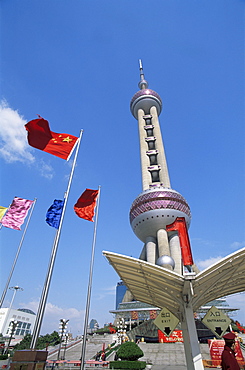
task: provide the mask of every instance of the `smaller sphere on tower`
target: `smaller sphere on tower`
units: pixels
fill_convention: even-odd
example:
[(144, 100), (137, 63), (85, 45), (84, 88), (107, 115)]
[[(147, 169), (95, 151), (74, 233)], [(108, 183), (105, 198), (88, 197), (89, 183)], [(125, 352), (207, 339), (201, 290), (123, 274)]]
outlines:
[(169, 265), (172, 267), (173, 270), (175, 267), (175, 262), (171, 256), (163, 255), (161, 256), (157, 259), (156, 264), (162, 267), (166, 267), (164, 266)]

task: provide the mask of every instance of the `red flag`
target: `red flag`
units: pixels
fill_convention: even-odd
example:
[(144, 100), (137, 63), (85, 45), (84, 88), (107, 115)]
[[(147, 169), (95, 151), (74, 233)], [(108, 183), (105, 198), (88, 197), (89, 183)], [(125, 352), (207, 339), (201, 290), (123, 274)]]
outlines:
[(82, 194), (75, 205), (74, 206), (74, 210), (78, 217), (88, 220), (93, 222), (94, 210), (96, 205), (96, 201), (98, 194), (99, 190), (96, 190), (86, 189)]
[(78, 137), (73, 136), (68, 134), (52, 132), (49, 127), (49, 122), (40, 117), (31, 121), (26, 124), (25, 127), (28, 132), (28, 142), (31, 146), (59, 157), (68, 160), (77, 141)]

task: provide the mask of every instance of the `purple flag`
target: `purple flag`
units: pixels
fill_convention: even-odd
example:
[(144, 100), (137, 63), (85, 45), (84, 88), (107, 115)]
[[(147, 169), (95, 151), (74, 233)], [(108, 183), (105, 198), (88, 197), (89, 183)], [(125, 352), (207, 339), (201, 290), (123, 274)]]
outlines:
[(15, 197), (11, 205), (6, 213), (3, 217), (0, 222), (1, 222), (3, 226), (17, 230), (20, 230), (20, 226), (22, 225), (30, 207), (31, 207), (33, 201), (16, 197)]

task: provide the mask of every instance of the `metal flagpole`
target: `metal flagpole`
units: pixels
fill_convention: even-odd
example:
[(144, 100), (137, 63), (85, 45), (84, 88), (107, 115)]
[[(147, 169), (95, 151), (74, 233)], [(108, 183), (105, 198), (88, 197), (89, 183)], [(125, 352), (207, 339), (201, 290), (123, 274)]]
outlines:
[(54, 265), (57, 253), (61, 230), (66, 208), (67, 203), (70, 189), (75, 167), (79, 149), (82, 136), (84, 130), (81, 130), (77, 145), (77, 146), (73, 163), (66, 191), (64, 197), (64, 204), (60, 220), (59, 227), (56, 233), (54, 240), (50, 258), (48, 269), (41, 297), (36, 318), (32, 335), (32, 339), (30, 349), (35, 349), (40, 332), (42, 322), (46, 305), (47, 299), (48, 294), (52, 276)]
[(24, 229), (20, 243), (18, 248), (16, 254), (8, 279), (0, 301), (0, 308), (1, 308), (6, 295), (7, 290), (16, 264), (24, 240), (27, 229), (32, 215), (35, 204), (37, 199), (35, 198), (32, 204), (27, 222), (26, 223), (25, 229)]
[(96, 235), (98, 219), (99, 204), (100, 196), (100, 185), (98, 194), (96, 211), (96, 215), (94, 227), (94, 231), (93, 238), (91, 256), (90, 268), (89, 279), (87, 294), (87, 298), (85, 315), (84, 326), (83, 340), (82, 344), (81, 361), (80, 369), (82, 370), (84, 369), (85, 359), (86, 342), (87, 332), (88, 320), (89, 316), (90, 304), (91, 293), (92, 283), (93, 270), (94, 260), (94, 256), (96, 240)]

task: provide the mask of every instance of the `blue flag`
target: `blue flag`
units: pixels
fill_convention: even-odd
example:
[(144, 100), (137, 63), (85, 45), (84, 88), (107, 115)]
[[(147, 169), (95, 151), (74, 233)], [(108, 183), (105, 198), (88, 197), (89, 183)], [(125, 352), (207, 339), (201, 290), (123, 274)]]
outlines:
[(63, 208), (64, 204), (64, 201), (62, 200), (54, 200), (54, 202), (50, 207), (47, 212), (46, 217), (46, 222), (51, 226), (57, 229), (59, 228), (59, 225)]

